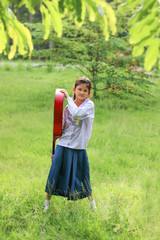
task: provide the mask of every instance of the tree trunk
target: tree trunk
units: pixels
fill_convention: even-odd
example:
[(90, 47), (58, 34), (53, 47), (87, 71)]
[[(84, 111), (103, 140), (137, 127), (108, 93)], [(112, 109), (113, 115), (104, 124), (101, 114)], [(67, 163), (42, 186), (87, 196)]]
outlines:
[(30, 12), (29, 14), (29, 22), (32, 23), (33, 21), (33, 16)]
[(53, 48), (53, 44), (51, 40), (49, 42), (49, 49), (52, 49)]
[(92, 79), (93, 87), (93, 92), (94, 90), (93, 95), (95, 99), (97, 96), (97, 89), (96, 84), (94, 80), (95, 79)]

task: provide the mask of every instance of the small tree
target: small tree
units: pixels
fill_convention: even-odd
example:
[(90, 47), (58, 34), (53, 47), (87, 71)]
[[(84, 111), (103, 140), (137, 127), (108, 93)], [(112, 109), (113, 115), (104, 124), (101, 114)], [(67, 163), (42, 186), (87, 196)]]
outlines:
[[(71, 25), (67, 25), (68, 30), (66, 30), (66, 34), (68, 31), (70, 35), (67, 49), (70, 54), (71, 59), (66, 59), (64, 63), (69, 63), (76, 64), (82, 73), (92, 79), (94, 94), (93, 92), (94, 97), (97, 97), (97, 93), (100, 89), (97, 88), (97, 85), (102, 82), (104, 83), (106, 89), (107, 85), (109, 89), (110, 85), (111, 86), (113, 78), (112, 77), (113, 71), (111, 70), (119, 66), (114, 66), (115, 62), (114, 63), (114, 58), (117, 52), (126, 50), (130, 52), (131, 50), (125, 40), (118, 40), (118, 38), (112, 39), (112, 38), (106, 42), (102, 32), (98, 23), (94, 22), (95, 23), (86, 23), (83, 28), (78, 30), (71, 33), (70, 28), (73, 23), (70, 23)], [(105, 70), (108, 69), (108, 72)], [(76, 42), (74, 41), (76, 38)]]
[[(106, 58), (108, 49), (107, 48), (107, 43), (100, 28), (98, 23), (96, 22), (94, 23), (86, 23), (84, 27), (75, 31), (75, 27), (73, 28), (75, 32), (71, 33), (70, 28), (71, 27), (72, 29), (72, 22), (71, 24), (67, 26), (68, 30), (64, 31), (66, 34), (69, 32), (70, 36), (66, 42), (67, 46), (66, 47), (69, 54), (70, 52), (70, 58), (65, 59), (64, 63), (71, 63), (75, 65), (75, 63), (82, 73), (92, 79), (94, 93), (94, 97), (98, 96), (97, 95), (97, 84), (104, 79), (103, 75), (105, 71), (106, 65)], [(78, 35), (78, 38), (75, 37)], [(74, 41), (76, 38), (76, 42)]]

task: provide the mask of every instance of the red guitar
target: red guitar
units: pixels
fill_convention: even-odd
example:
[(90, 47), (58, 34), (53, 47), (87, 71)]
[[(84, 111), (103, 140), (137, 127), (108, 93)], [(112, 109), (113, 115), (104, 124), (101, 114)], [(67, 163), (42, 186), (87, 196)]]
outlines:
[(55, 143), (57, 139), (61, 137), (62, 133), (62, 128), (63, 112), (63, 108), (64, 94), (60, 92), (63, 89), (56, 89), (55, 97), (54, 108), (54, 114), (53, 131), (53, 142), (52, 155), (54, 155), (55, 149)]

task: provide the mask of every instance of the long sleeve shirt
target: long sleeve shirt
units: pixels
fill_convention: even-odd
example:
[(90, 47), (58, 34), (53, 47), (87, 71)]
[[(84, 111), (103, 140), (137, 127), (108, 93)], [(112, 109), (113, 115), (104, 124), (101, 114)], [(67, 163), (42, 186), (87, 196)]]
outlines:
[(62, 135), (59, 140), (58, 145), (64, 146), (69, 148), (78, 149), (86, 149), (89, 140), (91, 136), (93, 119), (94, 119), (94, 103), (90, 100), (87, 98), (78, 108), (71, 97), (68, 97), (67, 100), (68, 104), (65, 109), (64, 111), (63, 122), (63, 128)]

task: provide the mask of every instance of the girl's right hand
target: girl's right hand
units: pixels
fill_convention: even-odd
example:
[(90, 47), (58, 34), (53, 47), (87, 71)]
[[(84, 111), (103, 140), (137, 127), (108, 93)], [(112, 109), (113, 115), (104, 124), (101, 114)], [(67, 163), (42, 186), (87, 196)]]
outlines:
[(64, 89), (63, 88), (60, 92), (64, 94), (65, 98), (68, 98), (69, 96), (68, 92)]

